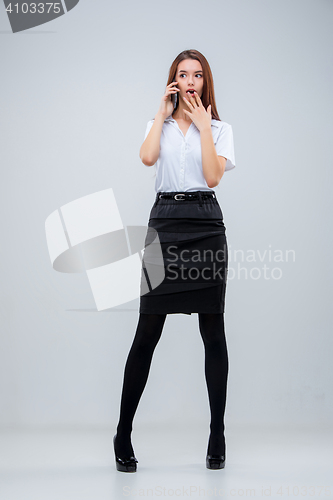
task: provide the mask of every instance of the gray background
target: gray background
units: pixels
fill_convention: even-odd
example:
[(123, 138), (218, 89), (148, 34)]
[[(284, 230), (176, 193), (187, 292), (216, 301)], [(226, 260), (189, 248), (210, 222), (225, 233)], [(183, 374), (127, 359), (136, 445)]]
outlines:
[[(217, 105), (221, 119), (233, 125), (237, 168), (224, 174), (217, 192), (226, 225), (232, 269), (232, 250), (295, 250), (296, 262), (264, 263), (282, 268), (282, 279), (230, 279), (227, 289), (225, 322), (230, 364), (226, 424), (327, 424), (333, 419), (331, 351), (331, 217), (332, 147), (329, 143), (332, 130), (332, 29), (333, 2), (327, 0), (261, 1), (150, 1), (115, 3), (108, 0), (93, 2), (82, 0), (70, 13), (48, 24), (13, 35), (4, 9), (0, 7), (1, 79), (1, 250), (0, 425), (5, 427), (114, 427), (117, 423), (124, 365), (138, 321), (138, 300), (106, 312), (97, 313), (88, 281), (84, 274), (60, 274), (51, 269), (43, 224), (50, 213), (74, 199), (112, 187), (125, 225), (145, 225), (154, 199), (154, 169), (143, 166), (138, 155), (147, 121), (155, 116), (165, 87), (171, 62), (183, 49), (194, 48), (206, 55), (213, 72)], [(147, 423), (176, 424), (183, 427), (192, 422), (209, 423), (209, 409), (204, 374), (204, 353), (196, 316), (168, 315), (161, 339), (155, 351), (150, 376), (133, 424)], [(247, 270), (264, 265), (259, 260), (242, 264)]]

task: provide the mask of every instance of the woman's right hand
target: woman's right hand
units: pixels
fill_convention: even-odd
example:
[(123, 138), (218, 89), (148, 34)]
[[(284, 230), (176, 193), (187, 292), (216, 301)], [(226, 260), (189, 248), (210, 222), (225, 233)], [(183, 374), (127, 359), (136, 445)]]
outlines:
[(163, 125), (166, 118), (173, 113), (174, 107), (173, 103), (171, 99), (172, 95), (180, 91), (176, 86), (178, 82), (173, 82), (166, 86), (165, 94), (162, 97), (159, 109), (155, 117), (154, 122), (149, 132), (140, 149), (140, 157), (142, 162), (147, 166), (151, 166), (155, 164), (159, 157), (160, 151), (160, 142)]
[(158, 113), (162, 115), (166, 118), (170, 115), (171, 115), (174, 109), (173, 103), (171, 98), (172, 94), (177, 94), (180, 90), (176, 87), (177, 83), (178, 82), (172, 82), (168, 85), (167, 85), (165, 93), (162, 98), (158, 112)]

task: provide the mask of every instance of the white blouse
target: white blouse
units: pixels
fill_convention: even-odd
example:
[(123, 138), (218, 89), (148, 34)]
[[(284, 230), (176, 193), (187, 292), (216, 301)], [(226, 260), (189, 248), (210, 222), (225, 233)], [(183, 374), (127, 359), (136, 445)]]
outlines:
[[(165, 120), (162, 129), (160, 144), (160, 153), (156, 164), (156, 174), (155, 189), (156, 193), (162, 191), (168, 192), (177, 191), (183, 192), (200, 190), (215, 191), (209, 188), (203, 174), (201, 149), (200, 132), (192, 121), (185, 136), (181, 130), (176, 120), (170, 114)], [(211, 118), (211, 126), (214, 143), (218, 156), (223, 156), (227, 159), (225, 171), (235, 168), (235, 158), (232, 126), (226, 122), (217, 120)], [(145, 140), (155, 120), (150, 120), (147, 124)]]

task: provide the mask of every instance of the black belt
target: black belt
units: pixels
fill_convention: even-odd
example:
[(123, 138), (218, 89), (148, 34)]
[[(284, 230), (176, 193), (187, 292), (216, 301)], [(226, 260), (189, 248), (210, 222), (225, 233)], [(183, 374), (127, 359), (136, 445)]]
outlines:
[(200, 199), (200, 197), (203, 199), (212, 198), (216, 198), (215, 193), (203, 193), (201, 190), (200, 195), (197, 193), (186, 193), (166, 194), (168, 193), (157, 194), (159, 200), (161, 198), (166, 199), (185, 200)]

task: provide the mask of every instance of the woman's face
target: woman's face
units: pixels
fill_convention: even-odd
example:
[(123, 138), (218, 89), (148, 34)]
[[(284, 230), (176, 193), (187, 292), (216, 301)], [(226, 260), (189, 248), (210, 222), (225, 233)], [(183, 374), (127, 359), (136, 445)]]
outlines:
[(185, 59), (178, 64), (177, 71), (175, 77), (176, 82), (177, 80), (177, 85), (180, 90), (178, 93), (178, 98), (183, 102), (183, 97), (186, 97), (188, 100), (189, 95), (187, 93), (189, 89), (195, 90), (201, 99), (203, 88), (203, 83), (204, 85), (202, 67), (200, 62), (196, 60), (192, 59)]

